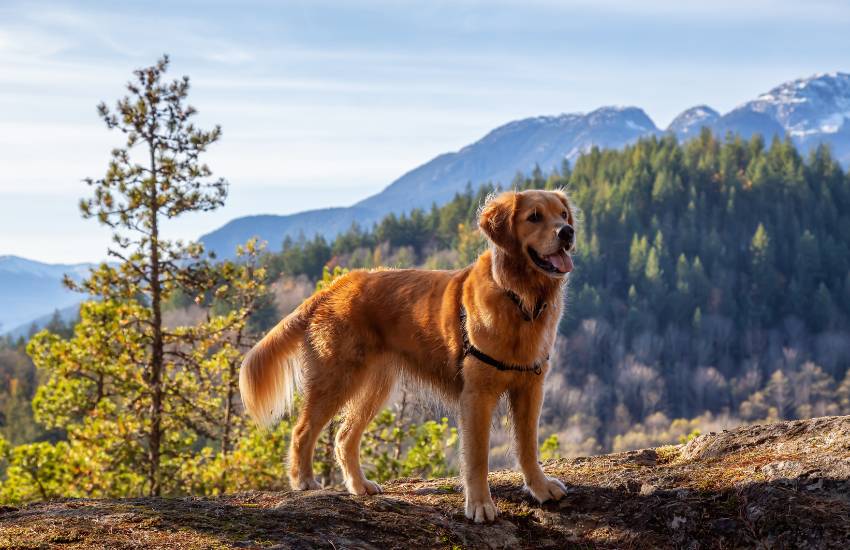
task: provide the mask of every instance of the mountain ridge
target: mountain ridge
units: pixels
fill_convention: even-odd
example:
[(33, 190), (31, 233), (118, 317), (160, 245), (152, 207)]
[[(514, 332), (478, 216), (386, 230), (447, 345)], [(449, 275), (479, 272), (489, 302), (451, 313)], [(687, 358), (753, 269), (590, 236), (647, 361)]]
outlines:
[(58, 310), (66, 313), (83, 299), (81, 295), (64, 287), (62, 280), (66, 273), (76, 280), (83, 278), (94, 264), (85, 263), (65, 264), (49, 264), (12, 255), (2, 255), (0, 259), (0, 304), (4, 304), (0, 311), (0, 334), (20, 335), (28, 331), (30, 323), (49, 320), (50, 312)]
[(493, 129), (478, 140), (453, 152), (444, 153), (405, 173), (381, 191), (350, 206), (308, 211), (284, 216), (265, 215), (259, 228), (253, 225), (257, 217), (238, 218), (200, 238), (207, 248), (224, 257), (232, 257), (237, 244), (255, 235), (268, 242), (271, 250), (278, 250), (285, 237), (322, 235), (331, 238), (355, 222), (367, 227), (389, 213), (397, 214), (444, 203), (470, 183), (474, 186), (490, 183), (508, 186), (517, 173), (528, 173), (536, 167), (546, 172), (560, 168), (563, 162), (571, 162), (593, 147), (620, 148), (644, 137), (673, 133), (681, 142), (697, 136), (702, 127), (707, 127), (721, 138), (730, 132), (748, 138), (757, 133), (769, 138), (788, 135), (804, 153), (822, 142), (830, 145), (836, 158), (846, 166), (850, 164), (850, 73), (832, 72), (785, 82), (722, 115), (705, 104), (685, 109), (663, 130), (639, 107), (601, 107), (587, 113), (568, 113), (538, 116), (512, 121)]

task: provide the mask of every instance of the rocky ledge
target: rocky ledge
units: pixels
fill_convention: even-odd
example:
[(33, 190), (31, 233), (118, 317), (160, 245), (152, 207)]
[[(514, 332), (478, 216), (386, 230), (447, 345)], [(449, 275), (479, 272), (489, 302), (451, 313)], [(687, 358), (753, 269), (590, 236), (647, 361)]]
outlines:
[(850, 548), (850, 417), (827, 417), (816, 419), (747, 427), (727, 432), (702, 435), (686, 444), (611, 455), (546, 462), (545, 471), (565, 481), (570, 493), (560, 502), (537, 506), (521, 489), (521, 478), (511, 470), (491, 473), (490, 482), (501, 515), (494, 524), (476, 525), (463, 518), (463, 498), (458, 478), (431, 480), (404, 479), (386, 484), (383, 496), (357, 498), (335, 490), (308, 492), (254, 492), (211, 498), (144, 498), (105, 500), (74, 499), (34, 504), (20, 508), (0, 507), (0, 548), (474, 548), (499, 547), (572, 548), (679, 548)]

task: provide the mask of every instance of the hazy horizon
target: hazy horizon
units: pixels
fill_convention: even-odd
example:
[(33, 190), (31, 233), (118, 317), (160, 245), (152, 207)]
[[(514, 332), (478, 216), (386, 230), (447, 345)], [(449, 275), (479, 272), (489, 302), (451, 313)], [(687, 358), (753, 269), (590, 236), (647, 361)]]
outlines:
[[(633, 105), (644, 109), (660, 128), (686, 108), (705, 103), (723, 113), (785, 81), (817, 73), (848, 70), (850, 6), (837, 2), (718, 2), (709, 7), (665, 2), (465, 2), (295, 2), (284, 5), (259, 1), (234, 6), (216, 2), (119, 6), (104, 2), (35, 3), (11, 1), (0, 7), (0, 210), (0, 255), (12, 254), (50, 263), (103, 260), (110, 233), (93, 221), (79, 218), (76, 203), (90, 192), (80, 180), (104, 174), (110, 149), (121, 137), (106, 130), (95, 111), (97, 102), (118, 100), (133, 69), (153, 63), (164, 52), (172, 57), (171, 77), (191, 76), (190, 102), (200, 110), (199, 125), (222, 124), (224, 136), (205, 158), (215, 173), (232, 183), (227, 206), (217, 212), (190, 216), (168, 227), (173, 237), (194, 239), (237, 216), (262, 213), (285, 214), (312, 208), (348, 205), (380, 190), (402, 174), (441, 153), (456, 150), (503, 123), (531, 116), (590, 111), (604, 105)], [(795, 48), (780, 47), (793, 35)]]

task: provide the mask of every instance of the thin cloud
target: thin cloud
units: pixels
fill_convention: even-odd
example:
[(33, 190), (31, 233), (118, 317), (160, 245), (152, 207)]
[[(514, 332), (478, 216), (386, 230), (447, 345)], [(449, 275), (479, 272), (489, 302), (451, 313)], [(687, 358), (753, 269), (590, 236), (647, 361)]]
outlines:
[(71, 41), (63, 37), (54, 35), (37, 29), (29, 28), (22, 28), (0, 27), (0, 58), (28, 58), (49, 57), (68, 49), (72, 45)]

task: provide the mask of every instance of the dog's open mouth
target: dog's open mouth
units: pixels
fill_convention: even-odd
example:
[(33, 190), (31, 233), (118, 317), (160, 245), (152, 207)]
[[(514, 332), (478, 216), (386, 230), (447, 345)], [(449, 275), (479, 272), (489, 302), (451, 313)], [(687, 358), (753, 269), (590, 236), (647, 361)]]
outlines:
[(534, 263), (541, 269), (549, 273), (560, 274), (565, 274), (571, 272), (574, 266), (571, 256), (564, 248), (560, 249), (555, 253), (547, 255), (539, 255), (533, 248), (529, 247), (528, 253)]

